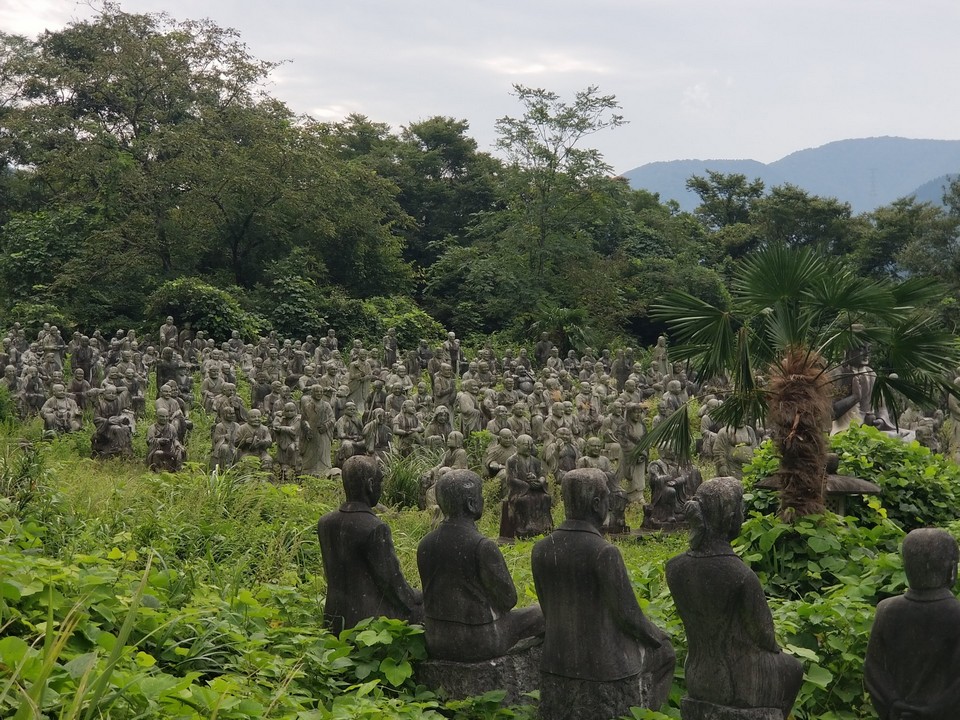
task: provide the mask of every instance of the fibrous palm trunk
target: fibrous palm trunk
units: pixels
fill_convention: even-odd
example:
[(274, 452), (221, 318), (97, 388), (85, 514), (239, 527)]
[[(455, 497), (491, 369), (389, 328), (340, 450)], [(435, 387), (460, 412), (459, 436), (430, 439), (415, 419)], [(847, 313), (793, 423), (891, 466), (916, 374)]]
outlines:
[(824, 512), (824, 488), (826, 476), (827, 432), (830, 419), (829, 379), (823, 358), (811, 350), (795, 347), (788, 350), (779, 364), (774, 364), (770, 372), (768, 419), (772, 432), (772, 437), (780, 457), (780, 467), (777, 473), (780, 487), (781, 517), (787, 521), (806, 515)]

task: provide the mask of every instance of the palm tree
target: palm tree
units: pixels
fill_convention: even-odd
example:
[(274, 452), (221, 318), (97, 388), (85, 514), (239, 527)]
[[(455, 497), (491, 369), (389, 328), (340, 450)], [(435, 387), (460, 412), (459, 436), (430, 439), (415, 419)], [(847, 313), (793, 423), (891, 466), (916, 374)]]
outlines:
[[(851, 353), (868, 349), (876, 378), (870, 399), (873, 407), (885, 407), (895, 419), (906, 400), (927, 407), (942, 399), (944, 392), (959, 394), (951, 381), (960, 356), (956, 337), (938, 328), (928, 307), (943, 296), (943, 290), (931, 280), (912, 278), (899, 283), (859, 278), (838, 259), (824, 257), (810, 249), (772, 245), (743, 260), (731, 288), (731, 308), (719, 308), (683, 292), (673, 292), (652, 308), (652, 315), (671, 327), (671, 357), (689, 361), (703, 379), (725, 376), (730, 380), (731, 392), (714, 416), (723, 424), (737, 427), (759, 420), (766, 420), (780, 457), (779, 475), (781, 514), (785, 519), (822, 512), (828, 433), (835, 399), (850, 408), (857, 396), (841, 390), (853, 377), (844, 363)], [(690, 454), (686, 406), (647, 435), (646, 445), (667, 448), (689, 460)]]

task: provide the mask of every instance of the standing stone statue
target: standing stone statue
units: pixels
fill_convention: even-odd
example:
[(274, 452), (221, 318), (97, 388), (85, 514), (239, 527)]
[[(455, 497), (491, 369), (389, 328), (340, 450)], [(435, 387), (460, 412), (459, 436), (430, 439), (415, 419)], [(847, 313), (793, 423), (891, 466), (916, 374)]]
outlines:
[(236, 421), (236, 415), (233, 407), (228, 405), (223, 410), (220, 421), (212, 430), (212, 445), (210, 457), (210, 467), (225, 470), (232, 467), (236, 459), (236, 439), (240, 426)]
[(342, 477), (346, 502), (337, 510), (323, 516), (318, 523), (318, 534), (327, 584), (327, 591), (323, 621), (326, 628), (336, 634), (366, 618), (383, 616), (418, 623), (423, 619), (423, 602), (421, 592), (410, 587), (403, 576), (393, 544), (389, 526), (375, 515), (372, 509), (379, 502), (382, 486), (382, 476), (378, 460), (373, 457), (356, 455), (344, 462)]
[(960, 601), (951, 592), (956, 581), (960, 554), (956, 540), (945, 530), (930, 528), (911, 530), (902, 543), (902, 555), (909, 588), (905, 594), (884, 600), (878, 605), (864, 664), (865, 684), (881, 720), (954, 720), (960, 717)]
[(274, 418), (272, 427), (277, 446), (275, 461), (278, 482), (292, 482), (299, 473), (300, 465), (300, 455), (299, 444), (302, 432), (300, 416), (295, 403), (287, 401), (284, 405), (280, 415)]
[(398, 350), (397, 329), (392, 327), (387, 329), (387, 333), (383, 338), (382, 343), (384, 360), (383, 361), (383, 366), (390, 369), (397, 362)]
[(689, 651), (685, 667), (687, 695), (682, 701), (681, 715), (684, 720), (711, 720), (718, 718), (753, 720), (786, 720), (802, 683), (803, 670), (800, 662), (780, 649), (775, 636), (773, 620), (758, 578), (734, 552), (730, 543), (738, 536), (743, 520), (743, 489), (739, 479), (720, 476), (704, 483), (685, 507), (684, 514), (691, 527), (689, 551), (667, 561), (666, 579), (688, 638)]
[(609, 513), (603, 524), (604, 533), (624, 534), (630, 531), (626, 523), (625, 512), (629, 501), (625, 493), (620, 486), (610, 460), (606, 456), (602, 455), (603, 443), (599, 437), (590, 437), (585, 443), (585, 453), (577, 462), (577, 468), (593, 468), (601, 470), (605, 475), (610, 492), (609, 505)]
[(467, 662), (475, 662), (502, 656), (521, 639), (543, 634), (543, 615), (538, 604), (516, 611), (517, 596), (513, 581), (497, 544), (480, 533), (475, 526), (483, 512), (482, 480), (470, 470), (452, 470), (437, 480), (436, 495), (445, 519), (438, 528), (425, 536), (418, 546), (417, 559), (423, 590), (427, 650), (431, 658)]
[(658, 709), (667, 698), (673, 677), (676, 656), (667, 636), (645, 617), (635, 597), (632, 584), (619, 550), (602, 538), (600, 530), (608, 512), (610, 491), (603, 471), (589, 467), (568, 472), (561, 486), (567, 520), (550, 535), (535, 544), (532, 555), (532, 573), (546, 623), (541, 672), (540, 716), (545, 720), (603, 720), (628, 714), (631, 705)]
[(332, 408), (324, 397), (325, 388), (317, 384), (310, 388), (310, 393), (302, 397), (300, 402), (301, 430), (300, 448), (302, 469), (303, 474), (323, 477), (328, 475), (332, 467), (331, 459), (332, 439), (331, 434), (335, 421)]
[(626, 419), (619, 428), (620, 432), (618, 438), (621, 450), (621, 456), (619, 466), (619, 473), (629, 499), (633, 502), (642, 502), (646, 476), (646, 456), (637, 454), (638, 445), (647, 432), (643, 417), (643, 407), (638, 403), (631, 402), (625, 406)]

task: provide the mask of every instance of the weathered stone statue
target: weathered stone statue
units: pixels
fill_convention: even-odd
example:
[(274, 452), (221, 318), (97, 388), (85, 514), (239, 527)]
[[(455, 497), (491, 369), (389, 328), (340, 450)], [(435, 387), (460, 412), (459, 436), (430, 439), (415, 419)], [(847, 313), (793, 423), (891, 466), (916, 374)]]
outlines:
[(625, 406), (626, 417), (619, 429), (620, 433), (618, 437), (621, 450), (619, 469), (622, 484), (624, 485), (629, 499), (634, 502), (642, 502), (645, 483), (646, 469), (646, 456), (637, 454), (637, 447), (646, 433), (646, 428), (643, 417), (643, 407), (637, 403), (630, 403)]
[(342, 468), (343, 462), (348, 458), (356, 454), (364, 452), (364, 426), (358, 415), (356, 405), (351, 402), (347, 402), (342, 415), (336, 421), (334, 427), (334, 437), (340, 441), (336, 456), (336, 466)]
[(263, 470), (271, 470), (273, 462), (268, 450), (273, 446), (273, 439), (269, 427), (263, 425), (261, 411), (254, 409), (249, 411), (246, 422), (241, 425), (237, 433), (236, 442), (238, 461), (245, 457), (257, 457)]
[(517, 453), (516, 439), (512, 431), (508, 428), (504, 428), (498, 432), (494, 442), (486, 449), (484, 457), (484, 464), (488, 473), (488, 477), (496, 479), (504, 491), (502, 496), (506, 494), (506, 475), (508, 459)]
[(58, 434), (80, 431), (82, 425), (82, 412), (73, 398), (67, 395), (65, 385), (56, 382), (52, 387), (53, 396), (46, 400), (40, 411), (44, 424), (44, 430)]
[(557, 429), (555, 438), (546, 444), (544, 451), (544, 458), (549, 470), (556, 482), (561, 483), (566, 473), (576, 468), (580, 456), (580, 452), (575, 442), (570, 427), (563, 426)]
[(405, 457), (411, 454), (416, 446), (420, 444), (423, 431), (423, 427), (419, 418), (416, 414), (415, 402), (407, 400), (402, 403), (401, 413), (394, 419), (392, 429), (397, 450), (401, 456)]
[(284, 405), (280, 415), (274, 418), (272, 427), (277, 446), (275, 461), (278, 482), (292, 482), (300, 472), (300, 455), (299, 444), (302, 432), (301, 421), (296, 404), (291, 401)]
[(330, 390), (318, 384), (310, 388), (310, 393), (302, 397), (300, 402), (301, 430), (300, 448), (302, 470), (303, 474), (323, 477), (328, 475), (332, 467), (331, 459), (332, 439), (331, 435), (335, 421), (333, 409), (323, 394)]
[(109, 385), (102, 392), (94, 408), (94, 419), (95, 431), (91, 438), (92, 453), (94, 458), (105, 458), (117, 456), (132, 457), (132, 418), (125, 412), (126, 407), (114, 386)]
[(433, 391), (434, 400), (437, 406), (443, 405), (448, 408), (454, 408), (457, 398), (456, 380), (454, 376), (453, 368), (447, 363), (442, 363), (439, 368), (439, 371), (434, 378)]
[(547, 359), (554, 347), (553, 343), (550, 341), (547, 333), (541, 333), (540, 339), (535, 346), (534, 351), (534, 360), (535, 358), (537, 368), (545, 367)]
[(397, 361), (398, 353), (397, 329), (392, 327), (388, 329), (382, 341), (383, 355), (384, 358), (383, 363), (384, 367), (389, 368), (393, 366)]
[(374, 410), (371, 418), (364, 426), (363, 433), (366, 453), (382, 460), (389, 450), (392, 437), (392, 429), (390, 423), (386, 420), (384, 411), (378, 408)]
[(666, 634), (648, 620), (640, 608), (619, 550), (602, 538), (600, 530), (608, 513), (610, 493), (605, 475), (599, 469), (576, 469), (565, 476), (562, 488), (566, 519), (552, 534), (536, 543), (531, 557), (535, 586), (547, 624), (542, 659), (540, 716), (546, 720), (600, 720), (628, 714), (631, 705), (658, 709), (667, 698), (674, 674), (675, 654)]
[(532, 438), (526, 434), (516, 439), (516, 453), (507, 460), (506, 476), (507, 488), (507, 496), (502, 505), (500, 532), (500, 537), (505, 539), (516, 538), (525, 539), (550, 532), (553, 528), (551, 512), (552, 500), (540, 460), (533, 453), (534, 446)]
[(721, 718), (752, 720), (786, 720), (802, 683), (803, 671), (799, 661), (781, 651), (775, 637), (773, 621), (759, 579), (734, 552), (730, 544), (738, 535), (743, 521), (742, 484), (737, 478), (719, 476), (701, 485), (693, 499), (686, 504), (684, 514), (691, 527), (689, 551), (667, 562), (666, 578), (687, 635), (689, 648), (685, 671), (687, 690), (681, 709), (683, 720), (715, 720)]
[(463, 382), (462, 389), (456, 396), (456, 403), (458, 422), (458, 428), (467, 438), (473, 432), (477, 432), (483, 429), (483, 420), (479, 400), (477, 396), (478, 388), (474, 380), (467, 380)]
[(905, 594), (884, 600), (878, 605), (865, 660), (865, 685), (881, 720), (953, 720), (960, 717), (960, 601), (951, 593), (956, 581), (960, 554), (956, 540), (944, 529), (923, 528), (911, 531), (902, 542), (902, 554), (909, 588)]
[(603, 524), (604, 533), (624, 534), (630, 531), (625, 519), (625, 511), (629, 502), (625, 492), (620, 487), (617, 476), (608, 457), (602, 455), (603, 443), (601, 439), (596, 437), (590, 437), (585, 443), (585, 453), (577, 462), (577, 468), (594, 468), (602, 471), (607, 480), (608, 487), (610, 491), (609, 504), (609, 513)]
[(713, 440), (713, 458), (716, 464), (717, 471), (720, 475), (742, 478), (744, 465), (750, 462), (759, 443), (757, 437), (756, 432), (751, 426), (742, 426), (738, 428), (732, 427), (724, 427), (719, 430)]
[(212, 445), (210, 459), (210, 467), (225, 470), (233, 466), (236, 459), (236, 441), (240, 426), (237, 422), (233, 407), (228, 405), (223, 409), (220, 422), (215, 425), (212, 432)]
[(421, 477), (421, 492), (423, 500), (423, 508), (435, 514), (435, 519), (439, 521), (440, 511), (436, 496), (436, 483), (441, 476), (453, 469), (464, 470), (468, 469), (468, 456), (464, 446), (464, 439), (463, 434), (453, 430), (445, 440), (446, 450), (439, 463)]
[(538, 604), (516, 611), (517, 597), (513, 582), (502, 555), (495, 542), (483, 536), (475, 526), (483, 511), (482, 480), (470, 470), (452, 470), (437, 481), (436, 495), (445, 519), (438, 528), (425, 536), (418, 547), (417, 558), (423, 589), (427, 649), (431, 658), (468, 662), (485, 660), (504, 655), (519, 640), (543, 633), (543, 616)]
[(334, 633), (338, 633), (366, 618), (384, 616), (419, 623), (423, 618), (422, 594), (410, 586), (404, 578), (395, 551), (389, 526), (377, 517), (372, 509), (379, 502), (382, 486), (382, 476), (377, 458), (357, 455), (348, 459), (343, 466), (342, 478), (346, 502), (337, 510), (323, 516), (318, 523), (318, 534), (327, 584), (327, 593), (324, 611), (324, 626)]
[(146, 463), (150, 470), (154, 472), (162, 471), (173, 472), (179, 472), (182, 468), (186, 455), (186, 450), (179, 440), (176, 426), (170, 422), (169, 411), (165, 408), (159, 408), (156, 412), (155, 422), (147, 428), (147, 441), (148, 453), (146, 459)]

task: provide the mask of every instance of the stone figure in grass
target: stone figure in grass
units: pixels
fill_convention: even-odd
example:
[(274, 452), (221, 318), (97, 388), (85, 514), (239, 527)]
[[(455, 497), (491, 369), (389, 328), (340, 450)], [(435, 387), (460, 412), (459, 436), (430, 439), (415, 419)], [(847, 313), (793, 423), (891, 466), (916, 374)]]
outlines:
[(331, 469), (332, 432), (335, 423), (334, 412), (328, 400), (329, 388), (316, 384), (310, 388), (310, 393), (302, 396), (300, 401), (301, 431), (300, 447), (302, 471), (303, 474), (323, 477), (328, 475)]
[(629, 532), (629, 528), (626, 523), (625, 512), (629, 502), (626, 494), (620, 487), (616, 473), (609, 458), (603, 455), (603, 441), (597, 437), (590, 437), (585, 444), (585, 453), (577, 462), (577, 468), (594, 468), (602, 471), (607, 480), (608, 487), (610, 491), (609, 504), (609, 513), (603, 524), (603, 530), (607, 533), (623, 534)]
[(171, 472), (180, 472), (186, 457), (186, 451), (179, 438), (176, 426), (171, 422), (169, 413), (166, 408), (159, 408), (156, 412), (155, 422), (147, 428), (147, 452), (146, 463), (150, 470), (154, 472), (164, 471)]
[(436, 406), (442, 405), (448, 408), (454, 408), (456, 403), (457, 397), (456, 380), (452, 366), (447, 363), (442, 363), (439, 367), (439, 372), (434, 376), (433, 395)]
[(67, 394), (65, 385), (56, 382), (52, 387), (52, 396), (46, 400), (40, 411), (40, 415), (44, 423), (44, 430), (58, 434), (74, 432), (79, 431), (82, 427), (82, 411), (73, 398)]
[(414, 402), (406, 399), (401, 406), (401, 413), (394, 418), (392, 428), (396, 449), (401, 457), (406, 457), (410, 455), (416, 446), (420, 444), (423, 431), (423, 427), (419, 417), (417, 416)]
[(682, 701), (681, 716), (686, 720), (708, 720), (718, 717), (749, 720), (785, 720), (789, 714), (803, 680), (803, 670), (800, 662), (780, 649), (775, 636), (773, 620), (759, 578), (733, 551), (730, 542), (738, 536), (743, 520), (743, 489), (740, 481), (732, 477), (719, 477), (704, 483), (685, 506), (684, 515), (690, 526), (690, 550), (667, 561), (666, 579), (688, 638), (689, 650), (685, 668), (687, 695)]
[(667, 636), (643, 615), (620, 551), (601, 537), (601, 529), (609, 511), (610, 492), (605, 474), (596, 468), (582, 468), (566, 473), (562, 486), (566, 520), (551, 534), (534, 545), (531, 562), (534, 581), (546, 624), (541, 671), (540, 716), (545, 720), (603, 720), (630, 714), (630, 706), (658, 709), (667, 698), (673, 677), (676, 656)]
[(348, 459), (342, 468), (342, 479), (346, 501), (336, 510), (323, 516), (318, 523), (318, 534), (327, 586), (323, 620), (325, 627), (336, 634), (366, 618), (384, 616), (419, 624), (423, 618), (423, 602), (421, 593), (410, 586), (403, 576), (393, 544), (389, 526), (376, 516), (372, 508), (379, 503), (382, 487), (382, 474), (378, 460), (373, 457), (357, 455)]
[(279, 415), (274, 417), (272, 428), (277, 447), (274, 466), (279, 482), (292, 482), (300, 473), (300, 452), (299, 445), (302, 432), (301, 425), (301, 419), (295, 403), (286, 402)]
[(356, 454), (364, 452), (364, 426), (358, 414), (356, 406), (353, 402), (347, 402), (342, 415), (336, 420), (334, 427), (334, 437), (339, 441), (339, 445), (336, 456), (336, 466), (341, 467), (346, 459)]
[(877, 608), (864, 665), (866, 687), (881, 720), (953, 720), (960, 717), (960, 601), (952, 593), (956, 581), (960, 554), (956, 540), (943, 529), (924, 528), (911, 531), (902, 542), (902, 555), (909, 588), (905, 594), (881, 601)]
[(515, 611), (517, 595), (512, 578), (496, 542), (482, 535), (475, 526), (483, 512), (482, 481), (478, 475), (466, 469), (448, 471), (437, 480), (436, 497), (445, 518), (439, 527), (426, 535), (417, 548), (417, 563), (422, 583), (427, 652), (431, 658), (463, 662), (477, 662), (502, 656), (520, 640), (542, 634), (544, 629), (543, 615), (538, 604)]
[(525, 539), (550, 532), (553, 528), (551, 512), (552, 500), (540, 460), (533, 454), (534, 446), (532, 438), (527, 435), (521, 435), (516, 441), (516, 453), (507, 459), (506, 466), (507, 497), (503, 502), (499, 537), (506, 539), (515, 538)]
[(468, 469), (468, 456), (464, 446), (464, 439), (463, 434), (453, 430), (445, 439), (446, 449), (439, 463), (421, 477), (420, 482), (423, 508), (434, 514), (434, 518), (438, 521), (440, 517), (440, 510), (436, 495), (436, 483), (443, 474), (455, 469), (464, 470)]
[(94, 407), (94, 415), (93, 419), (95, 430), (91, 438), (92, 453), (94, 458), (106, 458), (118, 456), (132, 457), (132, 419), (115, 386), (108, 385), (101, 393)]
[(240, 427), (236, 419), (235, 411), (232, 406), (227, 405), (222, 412), (220, 421), (214, 427), (212, 433), (212, 444), (210, 458), (210, 468), (218, 468), (222, 471), (231, 468), (236, 460), (236, 442)]
[(273, 464), (269, 451), (273, 444), (273, 438), (268, 426), (263, 424), (261, 411), (255, 409), (249, 411), (246, 422), (241, 425), (238, 431), (236, 440), (238, 461), (245, 457), (253, 457), (258, 458), (262, 469), (267, 470), (271, 469)]
[(484, 457), (484, 464), (490, 478), (494, 478), (503, 490), (501, 497), (505, 496), (507, 485), (506, 481), (507, 465), (509, 458), (516, 454), (517, 450), (515, 436), (509, 428), (503, 428), (498, 433), (494, 442), (486, 449)]

